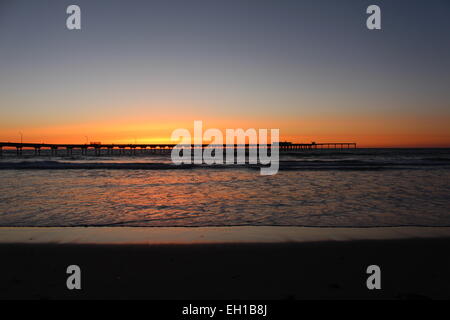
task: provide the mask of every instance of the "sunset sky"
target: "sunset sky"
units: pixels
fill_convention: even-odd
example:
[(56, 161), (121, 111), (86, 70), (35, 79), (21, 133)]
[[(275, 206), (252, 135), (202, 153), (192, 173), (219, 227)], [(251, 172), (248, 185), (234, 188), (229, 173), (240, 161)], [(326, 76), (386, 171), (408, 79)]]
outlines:
[[(172, 131), (178, 128), (192, 128), (194, 120), (203, 120), (205, 128), (280, 128), (281, 139), (296, 142), (357, 142), (359, 146), (450, 147), (450, 2), (445, 0), (418, 1), (310, 0), (230, 0), (226, 1), (210, 0), (107, 1), (59, 0), (46, 1), (0, 0), (0, 141), (20, 141), (20, 131), (25, 142), (68, 143), (85, 143), (86, 139), (106, 143), (137, 143), (169, 142)], [(382, 9), (382, 31), (371, 31), (366, 28), (366, 7), (377, 3)], [(77, 3), (82, 9), (82, 31), (66, 30), (66, 7)]]

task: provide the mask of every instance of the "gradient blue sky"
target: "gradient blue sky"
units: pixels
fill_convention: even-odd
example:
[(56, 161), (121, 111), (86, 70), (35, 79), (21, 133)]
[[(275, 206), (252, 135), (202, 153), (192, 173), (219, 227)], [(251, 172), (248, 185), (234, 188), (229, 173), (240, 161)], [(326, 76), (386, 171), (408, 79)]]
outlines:
[[(442, 0), (421, 1), (301, 0), (200, 0), (122, 1), (0, 0), (0, 141), (17, 140), (19, 130), (30, 141), (62, 142), (84, 142), (84, 136), (107, 142), (166, 140), (174, 128), (192, 126), (193, 120), (204, 120), (208, 127), (229, 127), (280, 128), (282, 138), (298, 142), (339, 140), (356, 141), (363, 145), (414, 146), (450, 146), (450, 2)], [(382, 10), (382, 31), (367, 31), (365, 10), (369, 4), (378, 4)], [(66, 6), (77, 3), (82, 9), (82, 31), (66, 30)]]

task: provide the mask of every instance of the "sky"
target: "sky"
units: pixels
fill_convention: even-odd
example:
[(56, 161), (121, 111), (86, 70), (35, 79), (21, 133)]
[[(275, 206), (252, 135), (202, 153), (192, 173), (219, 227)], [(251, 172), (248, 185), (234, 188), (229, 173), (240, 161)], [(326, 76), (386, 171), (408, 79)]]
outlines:
[[(0, 0), (0, 141), (19, 141), (22, 132), (24, 142), (83, 143), (87, 140), (108, 143), (169, 143), (172, 131), (179, 128), (192, 129), (194, 120), (202, 120), (204, 128), (279, 128), (282, 141), (303, 142), (355, 142), (364, 147), (450, 147), (450, 2), (446, 0), (341, 0), (147, 0), (70, 0)], [(382, 30), (368, 30), (366, 8), (374, 3), (381, 8)], [(81, 7), (81, 30), (68, 30), (66, 8), (73, 3)]]

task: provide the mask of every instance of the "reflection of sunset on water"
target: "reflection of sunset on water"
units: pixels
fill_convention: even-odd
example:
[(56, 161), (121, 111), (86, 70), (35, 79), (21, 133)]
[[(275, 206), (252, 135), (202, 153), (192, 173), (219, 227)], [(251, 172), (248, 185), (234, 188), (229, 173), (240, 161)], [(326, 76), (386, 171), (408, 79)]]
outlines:
[[(449, 225), (447, 190), (448, 172), (440, 170), (415, 170), (385, 171), (393, 174), (380, 175), (375, 171), (353, 171), (350, 176), (347, 171), (281, 171), (276, 176), (262, 177), (256, 170), (240, 169), (195, 169), (191, 170), (73, 170), (3, 171), (0, 197), (1, 226), (205, 226), (240, 225), (295, 225), (318, 226), (381, 226), (404, 225)], [(21, 203), (10, 207), (9, 203)], [(20, 188), (16, 185), (20, 180)]]

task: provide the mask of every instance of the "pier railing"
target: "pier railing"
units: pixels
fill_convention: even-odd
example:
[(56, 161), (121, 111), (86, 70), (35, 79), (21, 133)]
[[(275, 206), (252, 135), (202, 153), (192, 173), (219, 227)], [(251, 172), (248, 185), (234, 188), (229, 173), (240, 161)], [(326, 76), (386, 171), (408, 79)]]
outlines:
[[(234, 147), (228, 145), (212, 145), (208, 144), (198, 145), (191, 144), (186, 145), (172, 144), (58, 144), (36, 143), (26, 143), (4, 142), (0, 142), (0, 157), (4, 148), (12, 149), (16, 149), (17, 155), (22, 155), (23, 149), (34, 149), (35, 155), (40, 155), (42, 149), (51, 150), (51, 155), (57, 156), (59, 150), (66, 150), (66, 155), (72, 155), (74, 149), (80, 150), (82, 155), (87, 155), (89, 149), (95, 150), (95, 155), (101, 155), (104, 149), (107, 155), (112, 155), (114, 150), (118, 150), (118, 155), (126, 154), (127, 149), (129, 154), (136, 154), (136, 150), (147, 150), (150, 152), (166, 152), (170, 151), (174, 148), (192, 148), (190, 149), (213, 147), (226, 149)], [(313, 143), (307, 144), (301, 143), (279, 142), (278, 147), (280, 152), (300, 152), (305, 150), (328, 149), (351, 149), (356, 148), (356, 143), (351, 142), (321, 143)], [(271, 149), (271, 145), (245, 144), (235, 144), (234, 148), (244, 148), (248, 149), (261, 147)]]

